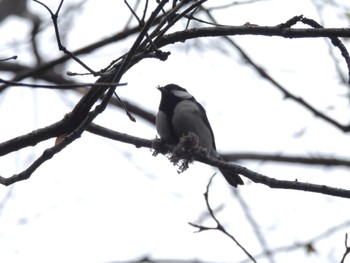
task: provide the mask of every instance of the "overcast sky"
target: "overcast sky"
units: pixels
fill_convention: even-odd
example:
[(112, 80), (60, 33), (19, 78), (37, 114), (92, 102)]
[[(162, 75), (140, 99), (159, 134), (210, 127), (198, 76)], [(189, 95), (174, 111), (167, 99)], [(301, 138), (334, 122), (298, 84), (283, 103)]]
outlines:
[[(207, 262), (237, 262), (246, 259), (246, 255), (226, 236), (216, 231), (197, 232), (188, 222), (216, 226), (208, 216), (203, 196), (209, 179), (218, 170), (197, 162), (181, 175), (163, 155), (154, 157), (149, 149), (143, 149), (84, 133), (82, 137), (38, 169), (29, 180), (7, 187), (0, 186), (0, 262), (82, 262), (101, 263), (114, 261), (123, 262), (148, 256), (155, 259), (197, 259)], [(282, 94), (247, 65), (237, 52), (219, 38), (212, 38), (164, 47), (163, 51), (172, 51), (167, 62), (149, 59), (141, 62), (124, 75), (122, 81), (129, 84), (117, 90), (121, 98), (130, 101), (156, 114), (160, 97), (156, 87), (170, 83), (179, 84), (191, 92), (206, 109), (216, 137), (217, 149), (223, 153), (249, 152), (291, 154), (303, 156), (331, 156), (349, 159), (350, 138), (317, 118), (299, 105), (283, 98)], [(215, 176), (210, 192), (210, 203), (224, 226), (253, 256), (261, 253), (262, 248), (242, 207), (241, 197), (247, 205), (270, 249), (306, 242), (345, 222), (345, 226), (313, 243), (317, 253), (307, 254), (303, 248), (276, 254), (275, 262), (339, 262), (344, 252), (345, 233), (350, 233), (350, 213), (348, 200), (334, 197), (289, 190), (278, 190), (255, 184), (244, 178), (246, 184), (234, 191), (219, 173)], [(345, 125), (349, 119), (348, 87), (340, 84), (326, 41), (322, 39), (284, 39), (276, 37), (238, 36), (233, 39), (260, 65), (290, 91), (304, 98)], [(0, 95), (0, 142), (58, 121), (71, 110), (80, 97), (74, 93), (13, 87)], [(60, 18), (65, 45), (72, 51), (120, 31), (129, 17), (124, 1), (87, 1), (80, 10), (71, 13), (65, 8), (80, 1), (66, 0)], [(214, 13), (221, 24), (234, 25), (253, 24), (273, 26), (301, 14), (320, 22), (320, 12), (327, 27), (348, 27), (343, 10), (325, 4), (325, 9), (317, 10), (314, 1), (294, 0), (277, 1), (270, 0), (248, 5), (241, 5)], [(311, 167), (258, 162), (241, 162), (242, 166), (274, 178), (309, 182), (350, 189), (349, 169), (343, 168)], [(28, 51), (28, 33), (31, 29), (26, 20), (11, 16), (0, 24), (0, 58), (17, 55), (19, 64), (33, 65), (33, 58)], [(131, 122), (122, 111), (109, 107), (95, 122), (111, 129), (149, 139), (157, 137), (155, 127), (138, 118), (135, 123)], [(55, 144), (53, 139), (44, 143), (0, 158), (0, 175), (7, 176), (22, 171), (40, 155), (44, 149)], [(47, 61), (62, 55), (57, 49), (49, 15), (41, 5), (30, 3), (30, 10), (42, 18), (45, 29), (40, 35), (40, 50)], [(92, 68), (99, 70), (127, 51), (135, 36), (81, 58)], [(85, 69), (71, 61), (64, 70), (82, 73)], [(74, 77), (76, 81), (93, 82), (94, 77)], [(58, 1), (45, 0), (46, 4), (55, 10)], [(72, 24), (65, 23), (65, 14), (75, 16)], [(208, 1), (207, 6), (226, 3), (231, 1)], [(0, 78), (11, 79), (11, 74), (0, 71)], [(346, 65), (341, 61), (340, 66), (346, 73)], [(271, 262), (264, 258), (257, 262)], [(180, 30), (185, 24), (175, 27)]]

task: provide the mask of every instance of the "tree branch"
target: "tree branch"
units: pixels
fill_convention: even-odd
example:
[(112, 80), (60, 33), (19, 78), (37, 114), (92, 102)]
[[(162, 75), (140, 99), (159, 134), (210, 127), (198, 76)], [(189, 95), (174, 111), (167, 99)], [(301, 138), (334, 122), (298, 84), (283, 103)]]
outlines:
[(204, 37), (233, 36), (238, 35), (277, 36), (285, 38), (313, 38), (336, 37), (341, 37), (350, 38), (350, 28), (288, 28), (277, 26), (251, 26), (251, 27), (242, 25), (244, 26), (219, 26), (213, 27), (193, 28), (168, 34), (163, 36), (157, 44), (160, 47), (178, 42), (182, 42), (188, 40)]
[(280, 154), (258, 153), (243, 152), (239, 153), (235, 153), (222, 154), (220, 155), (227, 161), (253, 160), (265, 162), (265, 161), (274, 162), (278, 162), (296, 164), (314, 165), (325, 166), (339, 166), (350, 167), (350, 159), (345, 159), (331, 157), (313, 156), (308, 157), (298, 156)]
[[(293, 181), (275, 179), (253, 171), (245, 167), (239, 165), (228, 163), (206, 155), (198, 154), (195, 151), (191, 153), (194, 160), (213, 166), (226, 169), (229, 169), (244, 176), (257, 183), (263, 184), (271, 188), (282, 189), (303, 190), (301, 191), (311, 192), (346, 198), (350, 198), (350, 190), (309, 183), (298, 182), (297, 180)], [(156, 150), (156, 152), (171, 152), (175, 147), (171, 145), (159, 145), (158, 141), (144, 139), (133, 136), (119, 133), (92, 123), (87, 129), (89, 132), (111, 139), (134, 145), (138, 148), (141, 147), (152, 148)]]
[(348, 246), (348, 235), (346, 232), (345, 237), (345, 251), (341, 260), (340, 263), (344, 263), (345, 261), (346, 256), (349, 254), (350, 254), (350, 246)]
[[(166, 35), (154, 42), (159, 47), (161, 47), (178, 42), (184, 42), (187, 40), (203, 37), (233, 36), (236, 35), (253, 35), (274, 36), (278, 36), (286, 38), (312, 38), (327, 37), (331, 39), (333, 44), (339, 49), (348, 66), (348, 74), (350, 77), (350, 57), (345, 47), (337, 37), (350, 37), (350, 28), (300, 28), (298, 29), (287, 27), (283, 24), (271, 27), (265, 26), (222, 26), (210, 27), (196, 28), (180, 31)], [(305, 18), (299, 16), (302, 21), (309, 21)]]
[[(266, 252), (264, 252), (254, 255), (254, 258), (259, 259), (261, 259), (267, 256), (267, 253), (275, 255), (294, 251), (298, 249), (305, 249), (308, 253), (312, 252), (312, 249), (314, 249), (316, 242), (317, 242), (330, 236), (338, 232), (343, 229), (348, 228), (350, 224), (350, 220), (343, 222), (342, 223), (335, 226), (330, 227), (319, 234), (309, 239), (307, 239), (303, 241), (295, 242), (289, 245), (284, 245), (277, 247), (273, 248)], [(242, 263), (247, 263), (250, 261), (248, 260), (243, 260), (239, 262)]]
[(217, 230), (221, 232), (225, 235), (229, 237), (239, 248), (243, 250), (243, 251), (248, 257), (252, 262), (256, 262), (256, 261), (252, 255), (239, 243), (235, 237), (228, 232), (216, 217), (209, 203), (209, 190), (213, 177), (214, 179), (215, 173), (210, 179), (208, 183), (206, 188), (206, 192), (204, 194), (205, 201), (206, 203), (207, 209), (211, 217), (215, 222), (216, 223), (216, 227), (207, 227), (199, 225), (189, 222), (190, 225), (199, 229), (198, 230), (197, 232), (199, 232), (207, 230)]

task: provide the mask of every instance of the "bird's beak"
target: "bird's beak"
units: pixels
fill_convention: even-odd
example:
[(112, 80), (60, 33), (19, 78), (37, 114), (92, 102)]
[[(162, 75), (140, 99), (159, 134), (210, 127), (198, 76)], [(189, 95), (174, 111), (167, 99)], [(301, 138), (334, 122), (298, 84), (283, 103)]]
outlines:
[(161, 92), (165, 91), (164, 90), (164, 87), (158, 86), (157, 89)]

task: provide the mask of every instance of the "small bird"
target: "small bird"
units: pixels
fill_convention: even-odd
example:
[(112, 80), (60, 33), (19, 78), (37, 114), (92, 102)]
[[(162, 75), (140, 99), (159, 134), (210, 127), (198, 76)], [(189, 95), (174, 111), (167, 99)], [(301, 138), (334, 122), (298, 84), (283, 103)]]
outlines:
[[(175, 144), (179, 143), (181, 137), (191, 132), (197, 135), (199, 140), (199, 146), (205, 148), (210, 156), (223, 160), (223, 158), (217, 153), (213, 131), (208, 120), (204, 107), (199, 103), (196, 100), (186, 89), (174, 84), (168, 84), (167, 86), (157, 88), (161, 91), (161, 99), (156, 119), (156, 129), (161, 138), (166, 140), (168, 143)], [(235, 187), (244, 184), (242, 180), (238, 174), (233, 172), (228, 169), (223, 169), (219, 169), (229, 184)]]

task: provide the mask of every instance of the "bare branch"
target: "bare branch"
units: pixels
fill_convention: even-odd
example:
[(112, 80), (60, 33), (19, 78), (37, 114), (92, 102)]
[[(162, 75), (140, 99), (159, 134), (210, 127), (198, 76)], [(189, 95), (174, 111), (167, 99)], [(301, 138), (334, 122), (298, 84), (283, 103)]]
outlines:
[(70, 134), (66, 135), (63, 140), (62, 140), (54, 146), (45, 150), (41, 156), (37, 159), (26, 169), (20, 173), (7, 178), (0, 176), (0, 184), (7, 186), (20, 181), (28, 179), (34, 172), (38, 168), (45, 162), (50, 159), (56, 154), (62, 150), (71, 143), (78, 138), (79, 138), (86, 128), (93, 120), (95, 118), (101, 113), (102, 113), (108, 104), (109, 99), (113, 96), (114, 90), (116, 88), (110, 88), (101, 103), (97, 106), (96, 106), (94, 110), (90, 112), (77, 128), (73, 130)]
[[(51, 158), (76, 139), (79, 138), (86, 128), (93, 120), (98, 115), (103, 112), (114, 93), (117, 86), (121, 78), (125, 71), (137, 62), (138, 56), (135, 54), (138, 47), (150, 27), (154, 22), (159, 12), (168, 1), (163, 0), (152, 13), (145, 25), (127, 54), (123, 59), (108, 72), (101, 77), (97, 82), (101, 82), (105, 81), (109, 83), (107, 87), (97, 85), (91, 88), (87, 94), (81, 99), (70, 114), (67, 114), (65, 119), (50, 126), (33, 132), (21, 138), (16, 138), (0, 144), (0, 153), (6, 154), (8, 152), (17, 149), (23, 148), (23, 144), (16, 143), (19, 139), (26, 144), (34, 145), (40, 141), (44, 140), (56, 135), (65, 138), (54, 146), (48, 149), (24, 171), (9, 177), (0, 177), (0, 184), (9, 185), (22, 180), (28, 179), (39, 166)], [(101, 103), (94, 108), (90, 113), (90, 109), (104, 93), (104, 96)], [(58, 13), (63, 1), (62, 1), (57, 12)], [(28, 137), (33, 140), (28, 140)]]
[[(234, 36), (235, 35), (253, 35), (276, 36), (287, 38), (312, 38), (327, 37), (331, 39), (331, 40), (338, 37), (350, 37), (350, 29), (346, 28), (309, 28), (297, 29), (281, 26), (274, 26), (276, 27), (256, 26), (249, 27), (245, 26), (225, 26), (209, 27), (189, 29), (165, 35), (156, 42), (157, 46), (161, 47), (178, 42), (183, 42), (187, 40), (203, 37)], [(345, 47), (339, 40), (331, 42), (337, 47), (338, 47), (348, 66), (349, 71), (350, 73), (350, 60), (349, 55)]]
[(255, 3), (257, 2), (268, 1), (270, 0), (247, 0), (245, 1), (232, 1), (232, 3), (224, 4), (220, 6), (216, 6), (209, 8), (208, 7), (208, 11), (210, 11), (224, 9), (230, 8), (230, 7), (238, 5), (242, 5)]
[(159, 41), (158, 46), (160, 47), (177, 42), (203, 37), (233, 36), (238, 35), (249, 35), (272, 36), (277, 36), (285, 38), (312, 38), (335, 37), (343, 37), (350, 38), (350, 28), (287, 28), (279, 26), (253, 26), (249, 27), (245, 26), (218, 26), (216, 27), (211, 27), (193, 28), (165, 35), (163, 39)]
[(199, 229), (198, 232), (204, 231), (207, 230), (217, 230), (221, 232), (230, 238), (239, 248), (243, 250), (243, 252), (249, 257), (252, 262), (256, 262), (256, 261), (252, 255), (239, 243), (235, 237), (228, 232), (216, 217), (209, 203), (209, 189), (212, 181), (215, 175), (215, 173), (210, 179), (208, 183), (206, 188), (206, 192), (204, 194), (205, 201), (206, 203), (207, 209), (211, 217), (215, 222), (216, 223), (216, 227), (208, 227), (202, 226), (189, 222), (190, 225), (195, 227)]
[(350, 246), (348, 246), (348, 235), (346, 232), (345, 237), (345, 251), (341, 260), (340, 263), (344, 263), (345, 261), (346, 256), (349, 254), (350, 254)]
[(126, 83), (101, 83), (103, 82), (95, 83), (82, 83), (62, 84), (51, 84), (53, 85), (47, 84), (43, 84), (25, 83), (3, 80), (5, 79), (0, 78), (0, 83), (3, 83), (9, 86), (16, 86), (32, 88), (38, 88), (59, 89), (70, 89), (82, 87), (91, 87), (95, 86), (100, 87), (120, 86), (124, 86), (128, 84)]
[[(327, 229), (323, 232), (318, 235), (304, 241), (295, 242), (291, 244), (283, 246), (276, 247), (266, 252), (266, 251), (259, 254), (254, 255), (254, 258), (258, 259), (266, 257), (269, 253), (274, 255), (279, 254), (284, 254), (287, 252), (291, 252), (300, 249), (310, 250), (309, 249), (314, 247), (317, 242), (330, 236), (336, 233), (345, 228), (348, 228), (350, 224), (350, 220), (343, 222), (335, 226), (333, 226)], [(243, 260), (239, 262), (242, 263), (247, 263), (250, 261), (248, 260)]]
[(97, 73), (89, 67), (71, 52), (63, 45), (61, 41), (60, 34), (58, 27), (58, 16), (64, 1), (65, 0), (61, 0), (60, 4), (55, 13), (52, 12), (50, 8), (41, 2), (37, 0), (33, 0), (36, 2), (40, 4), (46, 8), (50, 14), (54, 26), (56, 38), (59, 50), (63, 51), (66, 54), (71, 58), (73, 59), (82, 66), (93, 75), (96, 76), (101, 75)]
[(15, 55), (4, 59), (0, 59), (0, 62), (4, 62), (10, 60), (16, 60), (17, 59), (17, 55)]
[(344, 158), (335, 158), (330, 156), (326, 157), (318, 154), (314, 156), (311, 155), (307, 157), (302, 156), (279, 154), (262, 153), (244, 152), (239, 153), (235, 153), (221, 154), (226, 161), (232, 161), (253, 160), (265, 162), (279, 162), (293, 164), (317, 165), (320, 166), (339, 166), (350, 167), (350, 159)]
[[(307, 109), (311, 112), (316, 116), (322, 119), (332, 125), (336, 127), (344, 132), (350, 132), (350, 124), (344, 125), (330, 117), (318, 110), (309, 103), (302, 98), (295, 95), (290, 92), (282, 85), (269, 74), (260, 66), (239, 46), (230, 38), (225, 35), (223, 37), (234, 47), (235, 47), (247, 62), (259, 73), (261, 77), (267, 80), (280, 90), (286, 98), (293, 100)], [(304, 21), (304, 16), (296, 16), (281, 24), (276, 27), (279, 28), (289, 28), (294, 25), (299, 21)], [(347, 63), (348, 67), (350, 66), (349, 56), (346, 49), (342, 44), (339, 39), (331, 37), (332, 41), (338, 43), (341, 48), (342, 54), (344, 53), (344, 57)], [(218, 23), (217, 22), (208, 10), (203, 9), (209, 17), (214, 23)], [(311, 24), (313, 23), (306, 19), (305, 23), (309, 23)], [(349, 76), (350, 74), (350, 67), (349, 69)], [(318, 24), (315, 22), (316, 25), (312, 24), (315, 26)]]
[[(161, 20), (156, 20), (159, 18), (164, 6), (168, 1), (163, 0), (158, 5), (144, 25), (140, 33), (128, 53), (126, 53), (114, 66), (101, 76), (97, 83), (107, 83), (107, 86), (101, 85), (97, 85), (91, 88), (65, 119), (47, 127), (33, 132), (24, 136), (18, 137), (1, 144), (0, 145), (0, 154), (4, 154), (30, 145), (34, 145), (45, 139), (64, 135), (74, 133), (77, 128), (78, 137), (89, 124), (100, 111), (90, 111), (93, 106), (98, 100), (104, 96), (103, 105), (108, 102), (105, 100), (112, 98), (108, 95), (113, 93), (122, 76), (127, 70), (138, 62), (147, 57), (154, 57), (165, 60), (169, 54), (158, 51), (152, 52), (146, 47), (149, 42), (148, 35), (153, 39), (159, 40), (156, 44), (157, 48), (176, 42), (197, 37), (216, 36), (222, 36), (239, 34), (278, 35), (284, 37), (324, 37), (336, 37), (344, 35), (350, 35), (350, 30), (346, 29), (325, 29), (321, 28), (305, 29), (293, 29), (289, 27), (302, 20), (310, 25), (315, 26), (312, 22), (300, 16), (293, 18), (281, 25), (274, 27), (261, 27), (257, 26), (247, 27), (231, 27), (221, 26), (206, 28), (191, 29), (167, 35), (162, 35), (167, 31), (168, 27), (164, 23), (175, 24), (178, 20), (197, 8), (204, 1), (199, 1), (193, 4), (179, 15), (176, 14), (176, 8), (183, 5), (186, 1), (182, 1), (178, 4), (168, 13), (162, 16)], [(226, 167), (244, 175), (255, 182), (264, 184), (274, 188), (282, 188), (309, 191), (344, 197), (349, 197), (349, 191), (325, 186), (279, 180), (267, 177), (249, 170), (243, 167), (226, 163), (206, 156), (198, 155), (193, 159), (220, 167)], [(315, 113), (318, 116), (333, 124), (348, 131), (350, 127), (339, 124), (311, 107), (308, 103), (288, 92), (281, 85), (281, 91), (284, 92), (286, 97), (292, 98)], [(149, 29), (159, 22), (159, 24), (151, 34), (148, 33)], [(62, 1), (56, 13), (57, 16), (63, 1)], [(265, 75), (264, 70), (260, 74)], [(139, 145), (138, 139), (135, 145)], [(100, 109), (105, 109), (101, 105)], [(51, 10), (49, 12), (54, 15)]]
[[(175, 15), (175, 17), (171, 17), (169, 16), (170, 21), (169, 19), (167, 26), (166, 26), (161, 30), (157, 33), (157, 37), (154, 41), (154, 43), (158, 43), (159, 40), (163, 38), (164, 34), (177, 22), (183, 17), (202, 4), (208, 0), (201, 0), (187, 8), (182, 12), (178, 15)], [(175, 7), (181, 8), (181, 4)], [(171, 11), (173, 12), (177, 9), (175, 8)]]
[[(342, 57), (344, 58), (348, 68), (348, 78), (349, 78), (348, 82), (350, 85), (350, 57), (348, 52), (346, 48), (342, 42), (339, 38), (334, 36), (330, 36), (329, 39), (330, 39), (332, 44), (340, 50), (341, 52)], [(323, 26), (322, 26), (318, 23), (315, 20), (304, 17), (303, 16), (300, 20), (301, 22), (314, 28), (322, 28), (323, 30)]]
[(264, 235), (261, 230), (261, 226), (258, 223), (258, 222), (254, 217), (247, 203), (242, 196), (239, 190), (240, 189), (233, 189), (232, 192), (239, 203), (244, 213), (247, 220), (251, 226), (253, 231), (254, 231), (255, 235), (261, 246), (266, 256), (268, 261), (272, 263), (275, 263), (275, 260), (273, 256), (273, 253), (271, 253), (266, 239)]
[[(200, 162), (205, 163), (209, 165), (226, 169), (231, 169), (235, 172), (240, 174), (248, 178), (256, 183), (260, 183), (273, 188), (282, 189), (303, 190), (301, 191), (311, 192), (346, 198), (350, 198), (350, 190), (349, 190), (322, 185), (300, 182), (296, 180), (294, 181), (280, 180), (266, 176), (262, 174), (252, 171), (245, 167), (219, 160), (215, 158), (200, 154), (200, 151), (193, 151), (194, 154), (198, 152), (198, 155), (191, 156), (193, 159)], [(92, 123), (87, 130), (92, 133), (111, 139), (135, 145), (137, 147), (141, 147), (152, 148), (161, 153), (165, 152), (172, 152), (175, 146), (169, 145), (159, 144), (159, 140), (152, 141), (116, 132)]]

